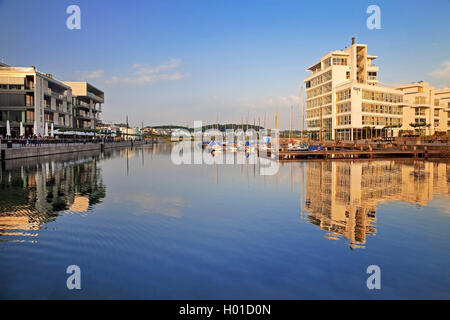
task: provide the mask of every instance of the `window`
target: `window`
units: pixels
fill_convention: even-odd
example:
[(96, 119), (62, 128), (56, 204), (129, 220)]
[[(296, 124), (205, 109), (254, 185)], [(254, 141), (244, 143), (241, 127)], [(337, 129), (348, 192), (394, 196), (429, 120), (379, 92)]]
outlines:
[(337, 106), (337, 110), (336, 112), (338, 113), (342, 113), (351, 112), (351, 103), (349, 102), (345, 102), (347, 103), (338, 104)]
[(18, 122), (22, 121), (22, 112), (20, 111), (9, 111), (9, 120), (13, 122)]
[(397, 103), (402, 102), (402, 96), (400, 95), (387, 93), (371, 91), (367, 90), (363, 90), (363, 91), (362, 95), (363, 99), (368, 100), (382, 101), (386, 102)]
[(10, 85), (10, 89), (13, 90), (24, 90), (24, 85)]
[(343, 58), (335, 57), (333, 59), (333, 65), (347, 65), (347, 58)]
[(35, 118), (34, 115), (34, 111), (26, 111), (26, 122), (34, 122)]
[(425, 101), (427, 100), (426, 97), (415, 97), (415, 104), (424, 104), (428, 103)]
[(415, 113), (416, 116), (424, 116), (425, 114), (425, 109), (421, 108), (416, 108)]
[(339, 101), (349, 99), (351, 98), (351, 89), (346, 89), (348, 90), (344, 90), (337, 93), (337, 101)]
[(351, 115), (347, 115), (343, 116), (338, 116), (337, 119), (337, 124), (340, 125), (350, 125), (351, 123)]

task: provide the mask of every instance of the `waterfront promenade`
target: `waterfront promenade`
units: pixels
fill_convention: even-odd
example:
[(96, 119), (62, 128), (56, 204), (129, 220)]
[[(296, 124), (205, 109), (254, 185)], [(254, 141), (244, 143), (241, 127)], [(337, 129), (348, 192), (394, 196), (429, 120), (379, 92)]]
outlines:
[(25, 144), (18, 140), (9, 144), (5, 143), (1, 144), (0, 160), (8, 160), (24, 158), (45, 156), (58, 154), (78, 152), (91, 151), (99, 150), (100, 151), (113, 148), (134, 146), (149, 143), (152, 141), (135, 141), (131, 140), (125, 141), (103, 141), (99, 140), (95, 141), (81, 140), (67, 140), (63, 141), (57, 140), (42, 140), (42, 141)]

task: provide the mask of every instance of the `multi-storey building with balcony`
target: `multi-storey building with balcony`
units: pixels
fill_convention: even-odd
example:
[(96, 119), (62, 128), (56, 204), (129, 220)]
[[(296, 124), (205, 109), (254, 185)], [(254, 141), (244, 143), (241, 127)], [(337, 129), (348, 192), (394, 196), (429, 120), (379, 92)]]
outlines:
[(102, 109), (102, 103), (104, 103), (104, 92), (98, 89), (88, 82), (65, 82), (65, 84), (71, 87), (73, 96), (72, 106), (73, 105), (73, 128), (95, 129), (97, 124), (100, 120), (100, 116)]
[[(442, 107), (441, 111), (443, 115), (444, 115), (442, 124), (440, 123), (441, 126), (446, 123), (447, 124), (446, 131), (444, 128), (440, 128), (440, 131), (445, 131), (450, 134), (450, 88), (445, 88), (443, 89), (439, 89), (434, 91), (435, 99), (435, 104), (437, 100), (440, 107)], [(445, 115), (446, 117), (446, 122), (445, 119)]]
[(446, 133), (448, 130), (448, 118), (450, 99), (450, 89), (437, 90), (426, 82), (419, 82), (395, 87), (404, 93), (402, 109), (403, 121), (402, 130), (410, 131), (415, 133), (419, 133), (423, 135), (432, 135), (438, 132)]
[(378, 56), (368, 55), (366, 44), (356, 44), (353, 37), (351, 46), (342, 50), (329, 52), (316, 63), (307, 69), (312, 74), (304, 80), (306, 87), (306, 115), (307, 125), (311, 138), (319, 140), (354, 140), (368, 138), (374, 136), (381, 135), (383, 128), (391, 126), (393, 127), (402, 125), (402, 115), (400, 106), (402, 102), (402, 92), (397, 89), (379, 85), (378, 80), (379, 67), (372, 63)]
[(37, 71), (35, 67), (12, 67), (4, 65), (0, 67), (0, 134), (6, 136), (6, 126), (8, 119), (10, 124), (11, 134), (14, 138), (20, 136), (20, 123), (22, 123), (26, 135), (30, 135), (34, 134), (44, 136), (45, 131), (45, 127), (49, 128), (53, 124), (54, 128), (68, 128), (72, 127), (72, 92), (70, 87), (62, 82), (54, 79), (52, 75)]
[(422, 82), (393, 87), (379, 84), (378, 79), (379, 68), (372, 62), (378, 57), (367, 53), (367, 45), (356, 43), (353, 37), (351, 46), (343, 50), (330, 52), (325, 55), (316, 63), (307, 69), (311, 74), (304, 80), (306, 87), (306, 118), (308, 131), (311, 138), (318, 140), (348, 140), (369, 139), (391, 134), (397, 134), (400, 130), (429, 135), (439, 132), (448, 132), (450, 123), (450, 89), (436, 90), (426, 82)]

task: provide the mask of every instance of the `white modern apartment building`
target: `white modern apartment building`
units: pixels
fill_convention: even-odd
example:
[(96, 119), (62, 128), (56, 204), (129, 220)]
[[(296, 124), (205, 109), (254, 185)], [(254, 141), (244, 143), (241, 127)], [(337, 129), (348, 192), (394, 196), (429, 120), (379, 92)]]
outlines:
[[(416, 111), (418, 105), (428, 109), (428, 133), (432, 134), (437, 131), (448, 131), (448, 102), (450, 98), (448, 89), (436, 90), (425, 83), (395, 87), (380, 85), (378, 81), (379, 67), (372, 62), (378, 57), (367, 53), (367, 44), (357, 44), (353, 37), (351, 46), (342, 50), (333, 51), (326, 54), (318, 62), (306, 69), (312, 73), (304, 80), (306, 87), (306, 114), (307, 128), (311, 138), (318, 140), (354, 140), (379, 137), (387, 133), (397, 133), (401, 130), (417, 129), (410, 126), (411, 122), (420, 121), (411, 116), (411, 110)], [(419, 105), (415, 104), (416, 100), (411, 101), (409, 95), (415, 91), (409, 87), (423, 87), (423, 90), (433, 90), (431, 94), (427, 93), (426, 106), (421, 103), (426, 101), (421, 99)]]

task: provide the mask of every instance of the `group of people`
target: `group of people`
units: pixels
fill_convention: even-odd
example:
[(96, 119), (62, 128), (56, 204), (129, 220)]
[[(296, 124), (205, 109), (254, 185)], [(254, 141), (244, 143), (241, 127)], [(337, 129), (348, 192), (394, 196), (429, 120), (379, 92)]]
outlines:
[(6, 143), (10, 141), (11, 143), (18, 144), (23, 147), (27, 146), (40, 146), (43, 144), (68, 143), (98, 143), (102, 142), (107, 143), (116, 142), (117, 140), (112, 137), (101, 137), (97, 136), (95, 137), (91, 137), (75, 138), (77, 137), (69, 138), (65, 137), (63, 140), (58, 137), (54, 137), (46, 136), (43, 137), (39, 134), (35, 135), (21, 136), (17, 138), (12, 138), (8, 137), (4, 138), (4, 136), (0, 134), (0, 143)]
[(32, 135), (26, 136), (24, 135), (17, 138), (10, 138), (4, 139), (3, 135), (0, 135), (0, 142), (1, 144), (3, 140), (9, 141), (20, 144), (21, 146), (32, 145), (36, 145), (40, 146), (43, 142), (51, 141), (55, 139), (52, 137), (43, 137), (39, 134), (37, 135)]

